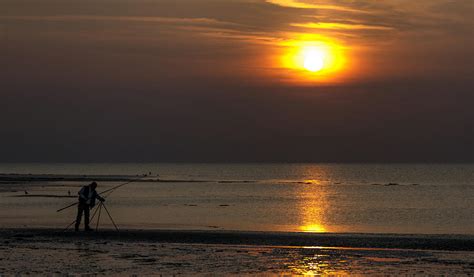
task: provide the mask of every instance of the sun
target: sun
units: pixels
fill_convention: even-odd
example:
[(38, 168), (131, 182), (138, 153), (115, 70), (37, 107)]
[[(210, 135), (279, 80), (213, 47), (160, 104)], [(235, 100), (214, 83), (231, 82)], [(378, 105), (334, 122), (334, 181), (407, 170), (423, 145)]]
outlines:
[(334, 69), (334, 65), (335, 53), (333, 46), (323, 42), (317, 41), (315, 42), (301, 42), (294, 47), (290, 52), (287, 57), (287, 67), (293, 69), (305, 71), (309, 73), (320, 74)]
[(335, 41), (326, 38), (316, 37), (314, 40), (305, 38), (285, 41), (281, 44), (283, 52), (281, 56), (281, 61), (280, 66), (286, 69), (289, 75), (296, 80), (303, 82), (323, 82), (337, 80), (343, 70), (346, 67), (345, 48)]
[(325, 61), (327, 54), (326, 52), (321, 49), (317, 47), (308, 47), (302, 50), (303, 66), (305, 69), (311, 72), (317, 72), (322, 70), (325, 66)]

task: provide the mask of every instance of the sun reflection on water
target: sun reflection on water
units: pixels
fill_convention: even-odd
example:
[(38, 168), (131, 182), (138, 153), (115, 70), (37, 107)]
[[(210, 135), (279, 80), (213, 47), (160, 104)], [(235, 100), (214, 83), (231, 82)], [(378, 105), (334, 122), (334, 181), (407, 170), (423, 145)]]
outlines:
[(307, 184), (314, 184), (318, 185), (322, 183), (320, 180), (312, 179), (307, 179), (303, 181), (302, 182), (302, 183)]
[(326, 183), (322, 181), (327, 179), (327, 172), (324, 172), (321, 168), (316, 172), (310, 169), (310, 172), (307, 172), (303, 175), (310, 177), (318, 177), (316, 178), (307, 178), (300, 183), (299, 190), (299, 197), (300, 201), (299, 206), (300, 225), (298, 228), (300, 232), (319, 233), (330, 232), (334, 231), (326, 225), (326, 220), (327, 214), (330, 207), (327, 198), (328, 188)]
[(327, 232), (327, 228), (322, 225), (318, 224), (312, 224), (310, 225), (305, 225), (300, 227), (300, 230), (304, 232), (318, 233), (322, 233)]

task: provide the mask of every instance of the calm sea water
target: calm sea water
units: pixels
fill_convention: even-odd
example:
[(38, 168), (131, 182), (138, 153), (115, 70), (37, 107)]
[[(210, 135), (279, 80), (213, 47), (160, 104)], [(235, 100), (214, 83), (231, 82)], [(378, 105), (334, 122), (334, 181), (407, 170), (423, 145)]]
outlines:
[[(106, 202), (111, 214), (120, 227), (127, 228), (225, 229), (230, 230), (332, 232), (474, 234), (474, 164), (469, 164), (0, 164), (0, 173), (38, 174), (133, 175), (151, 173), (164, 180), (174, 180), (178, 182), (131, 183), (114, 192)], [(74, 208), (56, 214), (55, 210), (71, 203), (75, 199), (15, 197), (24, 193), (25, 188), (31, 194), (66, 195), (69, 190), (74, 194), (83, 183), (73, 182), (5, 185), (0, 197), (0, 220), (2, 226), (53, 227), (64, 227), (74, 219)], [(119, 183), (115, 182), (104, 182), (99, 184), (99, 192)], [(99, 226), (111, 228), (108, 218), (103, 215)], [(11, 185), (11, 191), (4, 188)]]

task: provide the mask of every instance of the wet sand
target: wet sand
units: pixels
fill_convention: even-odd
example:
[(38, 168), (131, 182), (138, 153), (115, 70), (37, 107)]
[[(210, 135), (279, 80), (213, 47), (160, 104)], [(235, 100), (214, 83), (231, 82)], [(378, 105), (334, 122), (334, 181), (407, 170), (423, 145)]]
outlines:
[(115, 274), (119, 275), (142, 274), (289, 274), (379, 275), (446, 275), (469, 276), (474, 273), (474, 237), (454, 235), (390, 235), (368, 234), (318, 234), (262, 232), (144, 230), (122, 230), (118, 233), (110, 230), (89, 233), (68, 231), (64, 232), (57, 229), (1, 229), (0, 234), (0, 272), (6, 274)]
[(126, 242), (181, 243), (252, 245), (279, 246), (308, 246), (364, 248), (441, 250), (450, 251), (474, 251), (474, 236), (468, 235), (416, 235), (388, 234), (314, 233), (280, 232), (259, 232), (207, 230), (203, 231), (194, 230), (122, 230), (118, 232), (114, 230), (100, 230), (96, 232), (88, 232), (58, 229), (40, 228), (36, 229), (0, 229), (0, 237), (5, 238), (40, 238), (48, 240), (60, 239), (73, 241), (102, 240), (110, 240)]

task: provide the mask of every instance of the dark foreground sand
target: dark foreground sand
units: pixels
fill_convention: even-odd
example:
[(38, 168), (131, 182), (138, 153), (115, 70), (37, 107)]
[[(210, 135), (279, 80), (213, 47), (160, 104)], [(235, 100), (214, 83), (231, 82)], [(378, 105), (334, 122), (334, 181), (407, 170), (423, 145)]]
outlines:
[(123, 230), (119, 233), (110, 230), (90, 233), (57, 230), (53, 229), (2, 229), (0, 233), (0, 274), (104, 274), (123, 275), (140, 274), (147, 275), (200, 274), (204, 275), (225, 274), (310, 274), (355, 275), (431, 275), (470, 276), (474, 275), (474, 237), (454, 235), (386, 235), (364, 234), (318, 234), (214, 231)]

